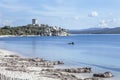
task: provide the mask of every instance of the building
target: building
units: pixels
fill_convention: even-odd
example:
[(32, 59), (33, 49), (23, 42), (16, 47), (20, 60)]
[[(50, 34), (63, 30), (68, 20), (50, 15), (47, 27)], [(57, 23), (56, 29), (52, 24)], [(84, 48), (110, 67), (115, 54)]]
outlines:
[(32, 19), (32, 24), (34, 25), (38, 24), (38, 19)]

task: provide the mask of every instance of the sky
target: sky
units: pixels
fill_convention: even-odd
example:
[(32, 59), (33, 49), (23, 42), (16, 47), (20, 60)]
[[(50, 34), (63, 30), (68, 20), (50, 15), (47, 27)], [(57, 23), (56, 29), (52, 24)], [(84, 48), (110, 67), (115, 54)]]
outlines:
[(42, 24), (48, 24), (48, 25), (61, 27), (67, 29), (77, 29), (96, 28), (107, 28), (120, 27), (120, 0), (0, 0), (0, 25), (1, 27), (6, 25), (15, 26), (30, 24), (32, 23), (32, 19), (35, 18), (37, 18), (39, 23)]

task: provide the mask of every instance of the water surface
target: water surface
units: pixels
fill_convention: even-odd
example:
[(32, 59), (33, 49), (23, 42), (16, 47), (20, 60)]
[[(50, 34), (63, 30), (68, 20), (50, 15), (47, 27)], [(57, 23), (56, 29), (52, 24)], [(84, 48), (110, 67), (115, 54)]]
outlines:
[[(0, 38), (0, 48), (9, 50), (17, 52), (27, 57), (42, 57), (48, 60), (60, 60), (64, 61), (66, 65), (71, 66), (93, 66), (91, 67), (102, 69), (109, 70), (111, 71), (120, 73), (120, 35), (72, 35), (74, 36), (61, 37), (55, 36), (57, 37), (37, 37), (39, 36), (33, 37), (12, 37)], [(69, 42), (75, 42), (75, 45), (68, 45)]]

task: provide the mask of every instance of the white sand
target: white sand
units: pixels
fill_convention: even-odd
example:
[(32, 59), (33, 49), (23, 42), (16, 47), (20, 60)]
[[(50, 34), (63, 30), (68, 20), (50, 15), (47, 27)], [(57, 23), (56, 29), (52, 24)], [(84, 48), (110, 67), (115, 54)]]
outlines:
[[(43, 77), (43, 76), (39, 74), (35, 74), (33, 71), (33, 73), (21, 72), (15, 71), (17, 72), (9, 71), (5, 70), (4, 67), (0, 67), (0, 73), (8, 76), (9, 77), (16, 77), (22, 79), (20, 78), (25, 79), (26, 78), (30, 80), (61, 80), (59, 79), (52, 79), (54, 78)], [(14, 52), (2, 49), (0, 49), (0, 63), (1, 62), (3, 61), (1, 59), (4, 58), (5, 55), (19, 55), (19, 54)], [(81, 79), (92, 77), (92, 73), (82, 73), (80, 74), (74, 74), (79, 78), (83, 78)], [(34, 70), (39, 72), (42, 68), (38, 67), (28, 67), (29, 70)], [(102, 80), (119, 80), (120, 78), (120, 76), (116, 76), (118, 77), (115, 77), (107, 79), (108, 78)], [(58, 67), (54, 67), (56, 68), (60, 68), (60, 66), (56, 66)], [(61, 68), (63, 68), (62, 66)]]
[(3, 37), (15, 37), (15, 35), (0, 35), (1, 39)]
[[(38, 78), (37, 76), (39, 75), (36, 75), (32, 73), (23, 72), (15, 71), (9, 71), (5, 70), (5, 67), (0, 67), (0, 74), (6, 75), (8, 77), (17, 78), (24, 79), (35, 80), (59, 80), (60, 79), (56, 79), (44, 77), (40, 76), (42, 77), (39, 77), (39, 79)], [(0, 63), (3, 61), (1, 59), (6, 57), (3, 56), (8, 55), (17, 55), (19, 54), (11, 51), (10, 51), (2, 49), (0, 49)], [(42, 69), (43, 68), (37, 67), (30, 67), (27, 69), (33, 70), (37, 70), (38, 71)]]
[(38, 36), (41, 36), (39, 35), (0, 35), (0, 38), (9, 37), (25, 37), (23, 36), (27, 37)]

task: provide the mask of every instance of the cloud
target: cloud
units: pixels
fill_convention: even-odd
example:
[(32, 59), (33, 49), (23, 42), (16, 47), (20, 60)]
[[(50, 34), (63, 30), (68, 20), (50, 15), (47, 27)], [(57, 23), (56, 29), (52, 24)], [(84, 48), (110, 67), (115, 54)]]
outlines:
[(28, 12), (34, 14), (39, 15), (50, 16), (63, 17), (71, 17), (75, 15), (76, 13), (74, 10), (73, 12), (74, 8), (67, 7), (61, 6), (57, 6), (55, 7), (47, 5), (43, 5), (41, 6), (45, 9), (43, 10), (39, 10), (35, 9), (27, 10)]
[(118, 18), (114, 18), (112, 19), (108, 19), (99, 21), (99, 22), (98, 26), (101, 27), (112, 27), (110, 28), (115, 27), (119, 25), (120, 25), (119, 21), (120, 23), (120, 19)]
[(109, 16), (113, 16), (113, 13), (111, 12), (110, 11)]
[[(4, 17), (1, 17), (3, 24), (11, 24), (14, 22), (10, 20), (14, 20), (15, 25), (21, 24), (25, 24), (29, 23), (28, 21), (35, 16), (36, 18), (36, 15), (39, 19), (40, 17), (41, 23), (48, 23), (57, 24), (58, 22), (58, 25), (65, 25), (78, 26), (78, 24), (84, 28), (83, 26), (87, 27), (96, 25), (96, 24), (100, 26), (113, 26), (110, 24), (118, 25), (119, 27), (119, 24), (113, 24), (119, 22), (119, 21), (112, 20), (113, 17), (119, 18), (119, 11), (115, 8), (111, 8), (113, 9), (108, 8), (108, 6), (105, 8), (104, 7), (106, 6), (100, 5), (95, 5), (89, 1), (90, 2), (86, 4), (86, 2), (84, 5), (84, 0), (83, 1), (79, 0), (70, 0), (69, 2), (66, 0), (32, 0), (0, 0), (0, 12), (2, 12), (3, 16)], [(103, 19), (112, 19), (110, 20), (101, 20)], [(62, 24), (61, 23), (62, 19), (64, 23)], [(99, 1), (102, 3), (105, 1)], [(114, 14), (113, 14), (109, 12), (113, 12)], [(59, 22), (55, 21), (58, 20), (59, 20)], [(115, 13), (117, 15), (114, 15)], [(99, 17), (100, 21), (98, 19)], [(89, 6), (92, 5), (94, 6)], [(87, 12), (90, 11), (89, 13)], [(98, 12), (100, 11), (101, 13)], [(78, 22), (81, 21), (80, 23)], [(106, 2), (108, 2), (107, 0)], [(113, 2), (115, 2), (114, 0)], [(97, 3), (99, 3), (98, 1)], [(102, 9), (103, 7), (104, 9)], [(106, 9), (107, 8), (109, 9)]]
[[(61, 4), (66, 1), (63, 0), (54, 0), (52, 1), (54, 5), (51, 5), (50, 2), (49, 4), (47, 0), (42, 0), (43, 3), (39, 3), (38, 5), (38, 2), (37, 4), (33, 6), (33, 5), (31, 2), (32, 2), (34, 1), (31, 1), (30, 3), (23, 3), (23, 0), (22, 1), (20, 0), (12, 0), (12, 3), (11, 1), (1, 0), (5, 2), (1, 2), (0, 5), (0, 9), (3, 10), (4, 10), (4, 12), (14, 13), (16, 15), (17, 13), (24, 16), (24, 15), (28, 15), (25, 17), (34, 15), (37, 16), (35, 15), (40, 16), (55, 17), (72, 17), (77, 14), (79, 13), (75, 11), (77, 11), (76, 8), (66, 5)], [(8, 15), (8, 16), (12, 15), (13, 16), (12, 14)], [(60, 5), (55, 5), (58, 4)], [(36, 4), (36, 0), (35, 2)], [(76, 17), (75, 19), (77, 19)], [(39, 2), (38, 0), (37, 3), (38, 1)]]
[(65, 17), (61, 17), (61, 20), (65, 20)]
[(11, 26), (13, 23), (13, 21), (11, 20), (5, 20), (1, 21), (2, 25), (5, 26), (8, 25), (6, 26)]
[(8, 0), (4, 1), (6, 0), (2, 0), (0, 4), (0, 8), (1, 10), (5, 10), (14, 12), (19, 11), (25, 11), (31, 8), (30, 6), (24, 4), (19, 2), (19, 0), (15, 0), (7, 1)]
[(54, 0), (59, 4), (60, 4), (64, 2), (63, 0)]
[(99, 15), (98, 12), (94, 11), (92, 12), (87, 16), (92, 17), (97, 17)]
[(106, 20), (101, 20), (103, 21), (100, 21), (98, 26), (103, 27), (108, 27), (108, 23), (109, 24)]
[(2, 16), (3, 16), (0, 12), (0, 27), (2, 24)]
[(4, 15), (0, 13), (0, 18)]
[(81, 18), (78, 16), (74, 16), (73, 19), (75, 20), (79, 20)]
[(0, 26), (2, 22), (2, 21), (0, 18)]
[(0, 7), (6, 9), (16, 12), (17, 11), (24, 11), (28, 9), (26, 6), (22, 6), (14, 5), (0, 4)]
[(114, 18), (109, 21), (112, 23), (117, 22), (119, 20)]

